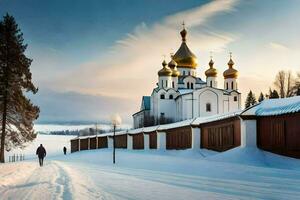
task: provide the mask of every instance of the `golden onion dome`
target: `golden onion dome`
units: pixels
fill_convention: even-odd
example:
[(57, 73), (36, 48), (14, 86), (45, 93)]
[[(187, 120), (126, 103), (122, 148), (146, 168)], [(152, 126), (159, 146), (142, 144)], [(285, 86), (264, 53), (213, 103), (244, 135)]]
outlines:
[(177, 64), (174, 60), (172, 54), (171, 56), (171, 60), (168, 64), (168, 65), (172, 71), (172, 77), (178, 77), (180, 74), (179, 70), (177, 68)]
[(238, 76), (238, 72), (237, 70), (233, 68), (234, 63), (231, 57), (231, 56), (230, 54), (230, 59), (228, 63), (229, 68), (223, 72), (223, 75), (225, 79), (230, 78), (237, 78)]
[(174, 60), (172, 56), (171, 55), (171, 60), (168, 64), (168, 66), (172, 69), (175, 67), (177, 67), (177, 64)]
[(162, 64), (163, 67), (160, 71), (159, 69), (158, 75), (161, 76), (171, 76), (173, 71), (172, 71), (170, 67), (168, 67), (166, 61), (164, 60)]
[(212, 59), (211, 59), (209, 63), (210, 68), (209, 69), (205, 71), (205, 75), (208, 77), (217, 77), (217, 69), (213, 67), (214, 63)]
[(180, 33), (182, 38), (182, 42), (180, 47), (173, 57), (173, 58), (177, 64), (178, 67), (187, 68), (191, 68), (195, 69), (197, 66), (197, 58), (191, 51), (188, 47), (186, 43), (186, 38), (187, 32), (185, 28), (183, 28), (183, 29)]
[(180, 72), (177, 68), (176, 65), (172, 70), (172, 77), (176, 77), (180, 76)]

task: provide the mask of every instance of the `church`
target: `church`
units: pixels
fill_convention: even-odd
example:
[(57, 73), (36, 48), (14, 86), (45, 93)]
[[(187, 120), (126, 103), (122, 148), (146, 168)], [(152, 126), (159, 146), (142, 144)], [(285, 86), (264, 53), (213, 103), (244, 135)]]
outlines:
[(134, 128), (144, 127), (175, 122), (201, 117), (210, 116), (229, 112), (233, 112), (241, 109), (241, 94), (238, 90), (238, 71), (234, 67), (234, 63), (231, 54), (228, 63), (228, 69), (223, 72), (224, 80), (224, 84), (220, 87), (217, 82), (218, 71), (214, 66), (214, 62), (211, 58), (208, 64), (208, 69), (205, 71), (206, 81), (203, 81), (197, 74), (197, 58), (188, 47), (187, 42), (187, 31), (184, 26), (183, 29), (180, 33), (182, 41), (181, 45), (175, 54), (171, 56), (170, 60), (168, 63), (164, 60), (162, 63), (162, 69), (158, 71), (158, 78), (157, 87), (153, 89), (151, 96), (143, 96), (140, 109), (137, 113), (133, 114)]

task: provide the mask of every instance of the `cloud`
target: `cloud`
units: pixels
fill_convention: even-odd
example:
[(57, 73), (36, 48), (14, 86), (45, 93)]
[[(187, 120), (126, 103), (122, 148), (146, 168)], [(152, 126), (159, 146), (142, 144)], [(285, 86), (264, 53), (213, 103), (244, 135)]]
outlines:
[[(216, 0), (195, 8), (177, 13), (167, 17), (158, 22), (151, 25), (150, 26), (144, 23), (139, 24), (134, 30), (123, 38), (115, 43), (106, 54), (96, 59), (80, 65), (75, 68), (60, 71), (60, 75), (56, 78), (52, 78), (43, 84), (55, 91), (75, 91), (79, 93), (104, 96), (113, 98), (118, 97), (118, 98), (127, 99), (126, 104), (131, 103), (137, 111), (140, 105), (139, 101), (143, 95), (150, 95), (157, 81), (157, 72), (161, 67), (161, 63), (163, 58), (162, 54), (168, 54), (175, 51), (179, 48), (181, 41), (179, 33), (182, 21), (185, 21), (188, 32), (188, 44), (194, 53), (198, 55), (211, 51), (223, 51), (227, 45), (235, 40), (234, 36), (228, 33), (209, 30), (206, 25), (209, 19), (219, 14), (226, 12), (232, 12), (237, 4), (238, 0), (226, 0), (218, 1)], [(113, 106), (126, 102), (109, 101), (105, 101), (105, 105)], [(132, 113), (132, 109), (125, 109), (120, 107), (122, 111), (127, 112), (129, 119)], [(73, 109), (85, 109), (83, 104)], [(101, 98), (98, 103), (101, 104)]]
[(286, 46), (282, 44), (276, 42), (272, 42), (269, 44), (272, 49), (282, 51), (286, 51), (290, 49)]
[(62, 85), (70, 90), (80, 91), (86, 93), (99, 94), (113, 96), (120, 96), (130, 98), (134, 96), (140, 98), (141, 95), (151, 94), (151, 90), (155, 85), (157, 77), (157, 71), (161, 68), (162, 54), (168, 54), (177, 50), (180, 45), (181, 40), (179, 34), (182, 21), (185, 20), (188, 28), (188, 44), (197, 56), (204, 51), (220, 51), (224, 49), (226, 45), (234, 40), (234, 36), (227, 33), (209, 31), (204, 26), (208, 19), (220, 13), (232, 11), (237, 2), (236, 0), (225, 0), (223, 1), (213, 1), (207, 4), (169, 16), (161, 21), (149, 26), (143, 23), (137, 26), (133, 31), (124, 38), (116, 42), (115, 44), (107, 54), (96, 60), (83, 64), (74, 70), (68, 71), (64, 77), (54, 81), (52, 87), (58, 87)]

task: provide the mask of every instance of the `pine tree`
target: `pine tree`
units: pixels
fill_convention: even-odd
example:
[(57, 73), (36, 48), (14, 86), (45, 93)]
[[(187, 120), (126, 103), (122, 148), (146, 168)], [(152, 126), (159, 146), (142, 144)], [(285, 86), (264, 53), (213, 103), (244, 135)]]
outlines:
[(296, 92), (296, 96), (300, 96), (300, 87), (299, 87)]
[(271, 99), (279, 98), (279, 94), (274, 88), (273, 92), (272, 90), (269, 96), (270, 100)]
[(257, 102), (255, 96), (252, 92), (251, 89), (247, 96), (245, 104), (245, 108), (247, 108), (251, 106), (256, 104)]
[(262, 102), (265, 98), (262, 92), (261, 91), (259, 98), (258, 97), (258, 102)]
[(37, 93), (37, 89), (33, 84), (31, 80), (32, 76), (30, 71), (30, 67), (32, 60), (26, 57), (24, 53), (28, 45), (23, 44), (23, 35), (17, 25), (13, 17), (7, 14), (6, 14), (0, 22), (0, 108), (1, 132), (0, 155), (0, 162), (5, 162), (4, 153), (5, 149), (9, 151), (12, 147), (23, 147), (27, 141), (32, 141), (36, 136), (33, 129), (33, 121), (38, 118), (39, 112), (39, 108), (31, 103), (31, 101), (22, 93), (27, 92)]

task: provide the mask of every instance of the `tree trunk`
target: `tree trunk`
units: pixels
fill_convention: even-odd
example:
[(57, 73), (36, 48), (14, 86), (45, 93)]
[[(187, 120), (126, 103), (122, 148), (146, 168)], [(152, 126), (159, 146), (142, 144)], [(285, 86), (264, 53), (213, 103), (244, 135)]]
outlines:
[(4, 89), (6, 89), (4, 93), (3, 111), (2, 116), (2, 126), (1, 137), (1, 141), (0, 158), (0, 162), (3, 163), (5, 162), (4, 152), (5, 150), (5, 143), (6, 129), (6, 125), (7, 109), (7, 88)]
[(8, 98), (8, 88), (9, 72), (8, 63), (9, 65), (8, 52), (8, 45), (6, 45), (6, 66), (4, 74), (5, 82), (4, 92), (3, 99), (3, 105), (2, 122), (1, 139), (0, 158), (0, 162), (3, 163), (5, 162), (5, 145), (6, 127), (7, 110)]

